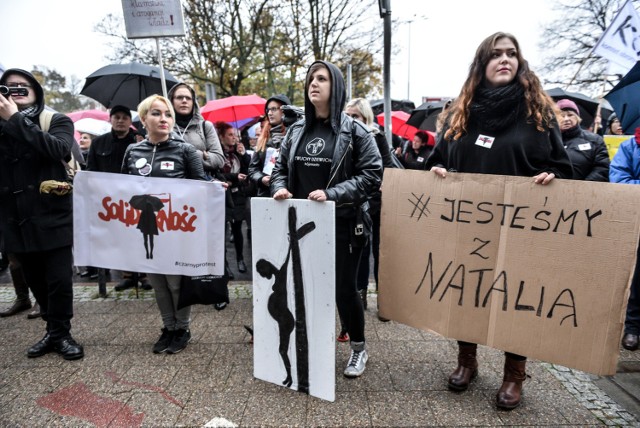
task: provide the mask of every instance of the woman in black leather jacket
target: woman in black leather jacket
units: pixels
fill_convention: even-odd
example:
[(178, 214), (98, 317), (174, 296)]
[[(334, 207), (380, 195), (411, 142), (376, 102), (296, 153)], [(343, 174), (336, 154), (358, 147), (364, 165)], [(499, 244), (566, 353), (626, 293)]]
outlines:
[(365, 346), (363, 305), (356, 288), (357, 269), (364, 242), (356, 242), (352, 233), (355, 226), (356, 213), (362, 212), (365, 224), (370, 225), (367, 200), (381, 186), (382, 170), (381, 156), (370, 132), (361, 122), (355, 121), (343, 112), (346, 94), (343, 76), (337, 66), (324, 61), (315, 61), (308, 70), (305, 83), (305, 118), (291, 126), (282, 144), (280, 154), (271, 176), (271, 192), (275, 200), (294, 198), (321, 202), (334, 200), (336, 207), (335, 236), (336, 241), (336, 300), (339, 314), (344, 323), (351, 340), (352, 353), (344, 373), (348, 377), (358, 377), (364, 372), (368, 356)]
[(280, 107), (291, 104), (289, 98), (282, 94), (278, 94), (269, 98), (265, 104), (265, 113), (266, 119), (262, 126), (262, 131), (257, 141), (256, 149), (253, 153), (249, 167), (249, 179), (253, 182), (256, 187), (258, 197), (269, 197), (269, 186), (271, 175), (269, 169), (275, 165), (271, 162), (266, 163), (268, 153), (270, 162), (273, 159), (277, 159), (281, 143), (286, 133), (286, 129), (283, 121), (284, 117), (284, 113)]
[[(172, 138), (172, 131), (175, 123), (173, 107), (168, 99), (158, 95), (153, 95), (142, 101), (138, 107), (138, 114), (147, 131), (147, 139), (128, 147), (125, 153), (122, 168), (123, 173), (153, 177), (182, 178), (201, 180), (208, 180), (204, 172), (202, 159), (192, 145)], [(177, 310), (182, 276), (149, 273), (148, 277), (153, 288), (164, 326), (160, 337), (153, 347), (153, 352), (174, 354), (183, 350), (191, 339), (190, 329), (189, 331), (191, 306)], [(146, 233), (154, 233), (148, 227)]]

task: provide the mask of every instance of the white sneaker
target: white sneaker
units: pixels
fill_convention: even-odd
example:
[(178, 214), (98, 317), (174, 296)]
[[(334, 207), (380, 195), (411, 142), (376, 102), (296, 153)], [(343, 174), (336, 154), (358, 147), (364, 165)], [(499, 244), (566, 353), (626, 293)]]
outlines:
[(365, 348), (360, 351), (352, 350), (350, 359), (346, 368), (344, 371), (344, 376), (349, 377), (358, 377), (362, 375), (365, 370), (368, 358), (368, 354)]

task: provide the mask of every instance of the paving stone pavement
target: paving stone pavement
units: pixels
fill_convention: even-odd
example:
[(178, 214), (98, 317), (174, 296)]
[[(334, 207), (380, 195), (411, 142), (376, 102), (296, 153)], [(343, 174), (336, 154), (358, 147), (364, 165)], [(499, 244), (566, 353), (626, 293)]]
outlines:
[[(27, 320), (25, 314), (0, 319), (0, 332), (3, 342), (0, 358), (0, 427), (29, 427), (44, 426), (67, 427), (192, 426), (196, 427), (241, 426), (350, 426), (366, 427), (399, 426), (605, 426), (640, 427), (638, 415), (618, 403), (597, 386), (598, 376), (534, 360), (528, 363), (523, 404), (511, 412), (497, 410), (493, 401), (501, 380), (503, 359), (501, 351), (479, 347), (480, 374), (466, 393), (450, 393), (446, 387), (447, 374), (455, 367), (456, 342), (430, 332), (423, 332), (394, 322), (382, 323), (376, 318), (376, 294), (370, 292), (366, 314), (366, 335), (371, 358), (363, 378), (347, 379), (340, 374), (349, 354), (348, 344), (336, 343), (336, 401), (331, 403), (253, 378), (253, 356), (248, 334), (242, 326), (252, 324), (251, 282), (238, 280), (230, 285), (231, 305), (219, 312), (204, 306), (194, 306), (192, 326), (193, 342), (178, 355), (153, 355), (150, 349), (159, 334), (160, 320), (152, 292), (141, 290), (137, 299), (134, 290), (115, 293), (110, 282), (107, 299), (98, 298), (96, 285), (79, 283), (74, 286), (75, 314), (72, 333), (85, 348), (85, 359), (68, 363), (53, 353), (33, 360), (26, 358), (25, 350), (42, 336), (45, 324), (40, 320)], [(14, 298), (12, 286), (0, 285), (0, 308), (8, 305)], [(622, 350), (621, 361), (628, 365), (640, 364), (640, 354)]]

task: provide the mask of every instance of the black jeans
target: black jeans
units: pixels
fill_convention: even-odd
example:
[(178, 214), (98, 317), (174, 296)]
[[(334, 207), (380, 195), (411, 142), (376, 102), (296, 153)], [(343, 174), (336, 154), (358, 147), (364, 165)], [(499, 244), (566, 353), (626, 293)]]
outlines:
[(369, 212), (372, 222), (372, 236), (368, 243), (363, 249), (358, 270), (357, 279), (357, 290), (366, 290), (368, 287), (370, 272), (370, 255), (373, 250), (374, 266), (374, 277), (376, 285), (376, 292), (378, 289), (378, 277), (379, 257), (380, 235), (380, 231), (381, 211), (371, 211)]
[(356, 342), (361, 342), (365, 341), (364, 330), (365, 325), (363, 304), (356, 287), (356, 279), (362, 251), (362, 247), (352, 247), (351, 242), (351, 222), (344, 219), (336, 218), (336, 285), (336, 304), (340, 318), (344, 324), (344, 327), (349, 334), (351, 341)]
[(71, 246), (68, 246), (46, 251), (14, 254), (21, 264), (27, 283), (40, 307), (42, 317), (47, 323), (47, 330), (53, 339), (59, 339), (69, 335), (71, 327), (70, 321), (73, 316), (73, 296), (72, 267), (73, 259)]
[(625, 333), (633, 334), (637, 335), (640, 334), (640, 245), (638, 249), (635, 271), (630, 288), (630, 293), (627, 306), (624, 330)]
[(236, 254), (236, 261), (244, 260), (243, 256), (243, 252), (244, 240), (242, 230), (242, 220), (235, 220), (235, 219), (230, 222), (231, 231), (233, 235)]

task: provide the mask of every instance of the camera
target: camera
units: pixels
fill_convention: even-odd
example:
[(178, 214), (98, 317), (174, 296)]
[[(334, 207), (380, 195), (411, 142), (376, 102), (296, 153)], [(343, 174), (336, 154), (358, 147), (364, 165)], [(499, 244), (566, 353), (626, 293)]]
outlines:
[(13, 95), (22, 96), (27, 96), (28, 94), (28, 89), (23, 87), (10, 87), (2, 85), (0, 85), (0, 94), (6, 97)]
[(304, 117), (304, 110), (299, 107), (291, 105), (282, 105), (281, 109), (284, 115), (283, 119), (283, 123), (286, 128), (292, 125), (296, 122)]

